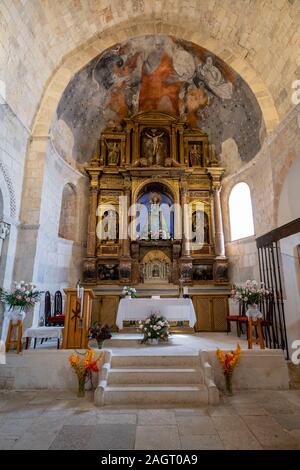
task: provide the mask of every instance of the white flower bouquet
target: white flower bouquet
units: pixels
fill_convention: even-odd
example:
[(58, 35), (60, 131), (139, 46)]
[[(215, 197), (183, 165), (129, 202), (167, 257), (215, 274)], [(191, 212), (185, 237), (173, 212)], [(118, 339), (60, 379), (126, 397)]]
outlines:
[(132, 287), (124, 286), (123, 290), (122, 291), (122, 295), (126, 296), (130, 296), (131, 298), (135, 298), (137, 297), (137, 293), (136, 289)]
[(170, 335), (169, 330), (169, 324), (167, 320), (162, 316), (158, 313), (151, 313), (150, 317), (143, 321), (139, 321), (139, 329), (144, 333), (144, 337), (140, 343), (146, 343), (150, 340), (155, 339), (157, 340), (168, 341), (169, 335)]
[(15, 282), (15, 288), (11, 291), (7, 291), (0, 288), (0, 300), (9, 306), (10, 309), (18, 308), (19, 310), (24, 312), (35, 305), (40, 299), (42, 292), (37, 290), (35, 285), (31, 283), (25, 283), (24, 281), (18, 282), (20, 283)]

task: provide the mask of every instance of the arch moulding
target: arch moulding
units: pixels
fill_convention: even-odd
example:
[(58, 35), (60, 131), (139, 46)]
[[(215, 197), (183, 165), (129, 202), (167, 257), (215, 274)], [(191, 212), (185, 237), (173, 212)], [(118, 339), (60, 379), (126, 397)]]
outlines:
[(195, 27), (188, 30), (181, 26), (173, 23), (164, 21), (154, 22), (153, 18), (144, 14), (141, 19), (136, 18), (134, 26), (129, 22), (122, 22), (97, 35), (86, 43), (65, 56), (48, 81), (46, 85), (31, 127), (33, 138), (48, 135), (52, 119), (64, 90), (73, 76), (83, 67), (98, 55), (115, 44), (136, 37), (153, 34), (172, 35), (194, 43), (206, 49), (222, 59), (240, 75), (249, 86), (256, 97), (262, 112), (267, 132), (269, 133), (277, 126), (279, 119), (272, 96), (267, 87), (254, 68), (247, 63), (238, 51), (233, 50), (225, 44), (201, 33), (197, 19), (195, 19)]

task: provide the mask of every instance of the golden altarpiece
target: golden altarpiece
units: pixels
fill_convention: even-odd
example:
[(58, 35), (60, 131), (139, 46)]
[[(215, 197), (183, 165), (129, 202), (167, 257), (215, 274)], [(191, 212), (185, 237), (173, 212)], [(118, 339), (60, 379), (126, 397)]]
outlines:
[[(83, 267), (84, 283), (88, 286), (115, 285), (130, 285), (163, 283), (191, 285), (195, 286), (203, 284), (219, 285), (228, 283), (228, 261), (225, 255), (220, 196), (221, 179), (224, 170), (220, 168), (213, 147), (209, 142), (208, 136), (197, 129), (191, 129), (183, 122), (165, 113), (151, 111), (138, 114), (123, 121), (120, 127), (106, 129), (102, 133), (93, 158), (86, 170), (90, 180), (89, 221), (88, 225), (87, 252)], [(182, 229), (192, 217), (192, 228), (197, 218), (199, 202), (202, 208), (202, 246), (194, 248), (193, 241)], [(151, 217), (156, 207), (157, 213), (156, 225), (148, 230), (148, 224), (140, 220), (139, 225), (134, 221), (141, 203), (147, 208), (151, 207)], [(165, 207), (190, 205), (191, 209), (186, 220), (183, 212), (172, 212), (171, 225), (166, 222), (167, 217), (161, 208), (163, 203)], [(103, 224), (109, 218), (110, 223)]]

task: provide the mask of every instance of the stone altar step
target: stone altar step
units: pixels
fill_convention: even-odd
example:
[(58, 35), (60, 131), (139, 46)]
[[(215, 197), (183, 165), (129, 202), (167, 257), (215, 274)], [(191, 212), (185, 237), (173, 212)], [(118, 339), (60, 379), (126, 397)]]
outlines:
[(113, 355), (111, 359), (111, 368), (155, 368), (194, 368), (199, 367), (200, 361), (198, 355), (175, 355), (151, 355), (146, 356), (138, 355)]
[(115, 368), (110, 370), (108, 376), (108, 386), (122, 384), (162, 384), (176, 384), (180, 385), (189, 384), (198, 384), (203, 383), (203, 374), (201, 369), (192, 368), (190, 369), (185, 368), (181, 369), (175, 368)]
[(208, 391), (206, 386), (202, 384), (196, 385), (190, 385), (189, 384), (182, 386), (176, 385), (172, 386), (162, 385), (161, 386), (153, 385), (109, 386), (105, 388), (103, 399), (103, 405), (130, 404), (148, 405), (151, 404), (165, 404), (188, 404), (199, 405), (208, 403)]

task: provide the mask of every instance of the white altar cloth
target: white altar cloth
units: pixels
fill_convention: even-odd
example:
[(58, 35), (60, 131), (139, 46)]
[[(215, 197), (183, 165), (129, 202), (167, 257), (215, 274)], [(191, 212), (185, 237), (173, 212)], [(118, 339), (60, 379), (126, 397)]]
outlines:
[(120, 301), (117, 314), (116, 324), (121, 330), (123, 327), (123, 321), (133, 321), (144, 320), (149, 317), (151, 313), (160, 314), (170, 321), (189, 321), (190, 328), (194, 326), (196, 322), (196, 316), (193, 304), (191, 299), (175, 298), (163, 298), (159, 299), (147, 298), (136, 298), (132, 299), (126, 298)]

